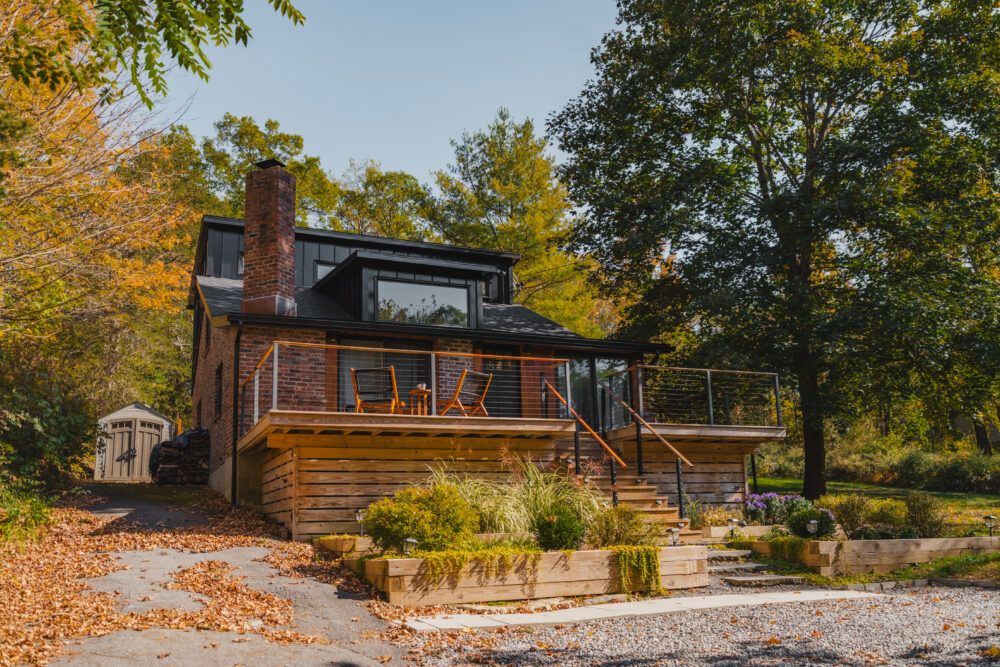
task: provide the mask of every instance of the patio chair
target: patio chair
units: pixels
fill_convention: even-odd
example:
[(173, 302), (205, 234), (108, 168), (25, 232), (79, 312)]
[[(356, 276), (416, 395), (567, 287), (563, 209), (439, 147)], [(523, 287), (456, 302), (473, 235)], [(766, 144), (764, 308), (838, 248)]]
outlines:
[(394, 366), (378, 368), (350, 369), (355, 399), (355, 413), (362, 413), (369, 412), (380, 413), (401, 414), (406, 404), (399, 397)]
[(464, 416), (489, 415), (484, 403), (493, 378), (493, 374), (479, 372), (464, 368), (457, 382), (455, 392), (451, 398), (437, 414), (443, 416), (452, 410), (456, 410)]

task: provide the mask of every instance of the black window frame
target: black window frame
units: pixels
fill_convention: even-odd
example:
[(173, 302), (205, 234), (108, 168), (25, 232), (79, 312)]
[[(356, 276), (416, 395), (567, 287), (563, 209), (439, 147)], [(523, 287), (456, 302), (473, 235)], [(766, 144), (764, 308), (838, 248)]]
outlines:
[[(373, 318), (375, 322), (401, 325), (430, 326), (449, 330), (470, 329), (476, 328), (476, 320), (475, 316), (477, 308), (475, 293), (476, 285), (460, 285), (439, 280), (424, 280), (374, 275), (374, 307)], [(379, 317), (380, 285), (382, 281), (389, 282), (413, 284), (447, 288), (458, 290), (464, 290), (466, 295), (466, 322), (465, 326), (452, 325), (428, 324), (396, 320), (384, 320)]]

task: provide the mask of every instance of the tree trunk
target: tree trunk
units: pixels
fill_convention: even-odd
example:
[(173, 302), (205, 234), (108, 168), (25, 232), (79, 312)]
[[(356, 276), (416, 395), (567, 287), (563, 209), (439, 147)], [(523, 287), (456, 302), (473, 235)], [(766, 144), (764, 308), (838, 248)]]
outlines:
[(803, 496), (814, 500), (826, 493), (825, 466), (825, 443), (824, 422), (821, 404), (816, 355), (807, 348), (799, 351), (796, 355), (796, 366), (802, 410), (804, 453), (804, 469)]
[(986, 426), (980, 418), (977, 416), (972, 419), (973, 422), (977, 447), (982, 454), (987, 455), (991, 455), (993, 451), (992, 445), (989, 439), (988, 431)]

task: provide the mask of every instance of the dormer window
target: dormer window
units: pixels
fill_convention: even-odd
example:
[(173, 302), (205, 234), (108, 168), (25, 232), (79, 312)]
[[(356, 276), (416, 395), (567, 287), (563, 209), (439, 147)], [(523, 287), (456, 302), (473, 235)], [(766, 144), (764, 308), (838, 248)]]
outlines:
[(385, 322), (399, 322), (433, 326), (470, 327), (470, 290), (466, 287), (453, 286), (431, 283), (381, 279), (377, 279), (377, 320)]

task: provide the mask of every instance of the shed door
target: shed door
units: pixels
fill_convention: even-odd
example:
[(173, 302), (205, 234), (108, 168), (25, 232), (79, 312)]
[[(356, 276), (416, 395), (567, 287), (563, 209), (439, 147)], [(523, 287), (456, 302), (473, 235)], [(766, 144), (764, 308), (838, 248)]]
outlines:
[(131, 471), (131, 478), (149, 478), (148, 466), (151, 451), (153, 446), (162, 440), (162, 424), (152, 421), (140, 420), (136, 432), (136, 453)]
[(105, 456), (105, 477), (110, 478), (126, 478), (130, 476), (130, 472), (136, 453), (133, 438), (134, 420), (129, 419), (112, 422), (109, 429), (109, 444)]

